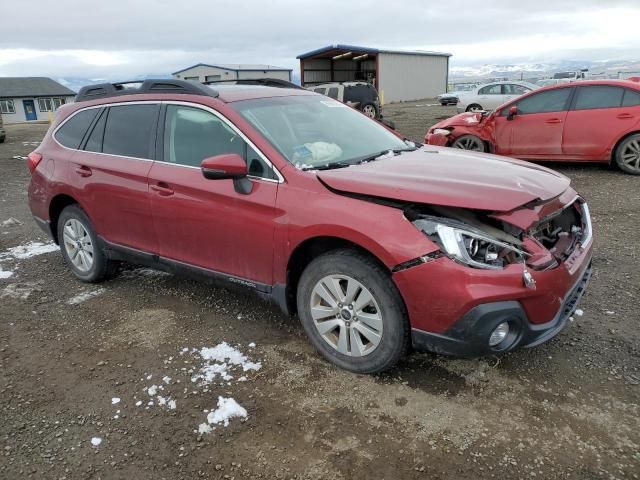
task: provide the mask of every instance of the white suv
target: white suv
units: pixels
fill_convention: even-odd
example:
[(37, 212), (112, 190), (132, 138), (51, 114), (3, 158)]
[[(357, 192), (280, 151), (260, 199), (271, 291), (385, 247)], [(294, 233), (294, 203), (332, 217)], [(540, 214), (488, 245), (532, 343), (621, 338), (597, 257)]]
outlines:
[(330, 97), (344, 103), (361, 111), (370, 118), (377, 119), (381, 119), (380, 109), (380, 105), (378, 93), (374, 86), (369, 83), (355, 81), (357, 82), (329, 83), (317, 85), (307, 88), (310, 90)]

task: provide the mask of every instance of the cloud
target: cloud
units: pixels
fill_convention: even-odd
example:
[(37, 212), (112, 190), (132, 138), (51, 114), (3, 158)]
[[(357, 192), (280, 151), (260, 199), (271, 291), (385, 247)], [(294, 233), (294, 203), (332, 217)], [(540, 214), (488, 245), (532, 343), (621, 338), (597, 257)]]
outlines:
[(0, 40), (0, 75), (43, 75), (55, 77), (78, 76), (88, 78), (122, 79), (150, 73), (168, 73), (198, 62), (237, 63), (264, 63), (297, 69), (296, 55), (331, 43), (344, 43), (391, 48), (413, 48), (446, 51), (454, 54), (452, 64), (479, 63), (496, 59), (547, 59), (552, 56), (604, 57), (638, 55), (640, 43), (633, 20), (640, 17), (638, 1), (608, 0), (540, 0), (532, 4), (502, 0), (439, 2), (408, 0), (377, 2), (327, 0), (323, 2), (273, 0), (269, 1), (191, 0), (179, 3), (165, 0), (146, 0), (87, 3), (76, 0), (32, 0), (12, 2), (12, 18), (29, 18), (29, 30), (38, 34), (25, 35), (23, 22), (5, 22)]

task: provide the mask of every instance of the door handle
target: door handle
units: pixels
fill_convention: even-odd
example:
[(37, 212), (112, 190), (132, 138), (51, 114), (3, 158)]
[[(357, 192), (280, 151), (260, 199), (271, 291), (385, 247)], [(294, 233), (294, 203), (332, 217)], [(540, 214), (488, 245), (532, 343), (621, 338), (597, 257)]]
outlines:
[(83, 165), (78, 167), (75, 170), (76, 173), (82, 177), (88, 177), (92, 175), (92, 170), (88, 167)]
[(174, 191), (170, 188), (168, 184), (164, 182), (158, 182), (157, 184), (153, 185), (150, 186), (151, 190), (152, 190), (158, 193), (159, 195), (164, 196), (170, 196), (174, 194)]
[(562, 123), (561, 119), (557, 118), (553, 118), (546, 120), (546, 123), (551, 124), (557, 124)]
[(627, 113), (622, 113), (616, 116), (618, 117), (616, 118), (621, 119), (631, 119), (635, 117), (631, 114)]

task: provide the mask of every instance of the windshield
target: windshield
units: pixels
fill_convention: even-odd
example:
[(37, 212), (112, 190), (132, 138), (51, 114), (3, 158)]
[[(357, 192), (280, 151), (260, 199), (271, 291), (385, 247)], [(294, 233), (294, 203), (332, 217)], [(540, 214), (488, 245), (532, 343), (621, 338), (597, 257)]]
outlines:
[(346, 166), (360, 162), (388, 151), (408, 150), (412, 148), (399, 138), (377, 123), (342, 103), (320, 95), (263, 98), (237, 102), (230, 104), (249, 122), (291, 163), (301, 169), (311, 169), (321, 167)]

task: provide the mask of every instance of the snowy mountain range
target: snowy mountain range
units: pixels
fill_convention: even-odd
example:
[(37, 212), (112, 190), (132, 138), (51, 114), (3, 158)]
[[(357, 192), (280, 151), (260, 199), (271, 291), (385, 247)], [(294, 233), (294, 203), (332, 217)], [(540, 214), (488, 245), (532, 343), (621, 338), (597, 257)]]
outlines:
[(465, 78), (507, 78), (512, 79), (517, 78), (548, 77), (557, 72), (572, 71), (583, 69), (588, 69), (591, 75), (599, 75), (616, 78), (619, 72), (640, 72), (640, 59), (638, 60), (611, 60), (599, 61), (567, 60), (546, 63), (534, 62), (526, 62), (506, 64), (454, 65), (450, 66), (450, 76), (452, 80)]

